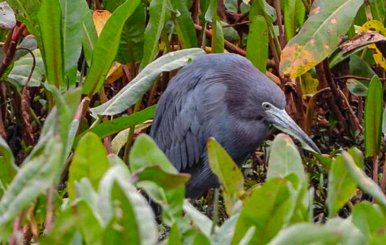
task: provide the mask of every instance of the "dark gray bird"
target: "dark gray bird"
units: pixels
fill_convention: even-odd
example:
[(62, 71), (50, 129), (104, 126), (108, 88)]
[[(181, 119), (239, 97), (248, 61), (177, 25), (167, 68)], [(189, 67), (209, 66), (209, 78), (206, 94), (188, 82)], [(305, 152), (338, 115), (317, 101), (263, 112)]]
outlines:
[(206, 146), (207, 139), (213, 136), (239, 165), (250, 155), (265, 138), (271, 124), (294, 136), (317, 152), (320, 151), (313, 142), (296, 124), (284, 110), (286, 103), (284, 94), (279, 87), (251, 64), (248, 60), (241, 56), (233, 54), (208, 54), (199, 57), (179, 71), (177, 75), (171, 80), (166, 90), (160, 98), (150, 134), (159, 146), (166, 154), (178, 171), (192, 174), (187, 186), (186, 194), (187, 198), (198, 198), (211, 187), (215, 187), (219, 184), (217, 178), (211, 171), (208, 165)]

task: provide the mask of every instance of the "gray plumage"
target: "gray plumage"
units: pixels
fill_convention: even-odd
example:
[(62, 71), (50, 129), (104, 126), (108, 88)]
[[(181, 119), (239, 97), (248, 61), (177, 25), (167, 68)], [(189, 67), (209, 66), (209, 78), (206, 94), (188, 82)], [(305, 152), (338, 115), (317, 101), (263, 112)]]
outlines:
[(187, 185), (186, 196), (192, 198), (197, 198), (210, 188), (218, 185), (218, 181), (209, 168), (207, 161), (206, 142), (209, 137), (214, 137), (225, 149), (238, 164), (242, 163), (256, 148), (264, 139), (268, 131), (269, 122), (262, 107), (262, 102), (268, 102), (280, 109), (285, 109), (285, 97), (280, 88), (259, 71), (246, 59), (241, 56), (233, 54), (210, 54), (199, 57), (182, 69), (178, 73), (170, 82), (166, 90), (160, 98), (150, 134), (154, 139), (160, 148), (164, 151), (178, 171), (190, 173), (191, 178)]

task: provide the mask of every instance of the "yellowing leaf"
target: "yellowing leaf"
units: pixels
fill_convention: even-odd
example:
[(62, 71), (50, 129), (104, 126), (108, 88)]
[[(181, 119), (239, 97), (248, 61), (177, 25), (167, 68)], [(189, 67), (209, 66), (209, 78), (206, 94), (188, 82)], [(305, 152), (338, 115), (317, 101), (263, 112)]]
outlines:
[(118, 62), (113, 62), (113, 63), (107, 75), (106, 81), (105, 84), (111, 84), (115, 81), (121, 77), (122, 77), (123, 73), (122, 65)]
[(319, 83), (318, 79), (313, 78), (311, 74), (309, 73), (307, 73), (303, 75), (302, 78), (300, 85), (301, 85), (301, 90), (303, 95), (312, 95), (316, 93), (317, 92), (317, 88)]
[(93, 20), (97, 33), (98, 37), (102, 31), (103, 28), (109, 18), (110, 18), (111, 14), (109, 11), (105, 10), (97, 10), (93, 12)]
[[(371, 20), (367, 22), (359, 29), (359, 33), (369, 30), (377, 32), (384, 36), (386, 36), (386, 29), (383, 24), (383, 23), (377, 20)], [(372, 52), (373, 54), (374, 61), (384, 69), (386, 69), (386, 58), (382, 55), (381, 51), (377, 48), (375, 44), (369, 44), (368, 47)]]

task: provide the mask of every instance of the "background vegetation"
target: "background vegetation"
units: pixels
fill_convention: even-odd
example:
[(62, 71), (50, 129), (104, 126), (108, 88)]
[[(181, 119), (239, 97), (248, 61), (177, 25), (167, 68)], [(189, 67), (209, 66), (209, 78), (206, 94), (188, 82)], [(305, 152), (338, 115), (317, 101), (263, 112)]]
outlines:
[[(0, 3), (0, 37), (2, 48), (0, 52), (0, 229), (0, 243), (87, 244), (276, 244), (386, 244), (386, 163), (383, 135), (385, 131), (383, 84), (386, 80), (386, 4), (384, 0), (253, 0), (150, 0), (8, 0)], [(233, 52), (245, 56), (282, 88), (287, 97), (288, 111), (321, 148), (323, 155), (300, 152), (288, 135), (280, 134), (259, 149), (241, 169), (235, 168), (232, 160), (214, 139), (208, 140), (209, 164), (222, 183), (221, 195), (210, 193), (193, 205), (184, 200), (184, 185), (190, 176), (177, 172), (151, 138), (142, 133), (148, 130), (157, 100), (176, 70), (204, 52)], [(162, 206), (163, 211), (158, 223), (143, 193)]]

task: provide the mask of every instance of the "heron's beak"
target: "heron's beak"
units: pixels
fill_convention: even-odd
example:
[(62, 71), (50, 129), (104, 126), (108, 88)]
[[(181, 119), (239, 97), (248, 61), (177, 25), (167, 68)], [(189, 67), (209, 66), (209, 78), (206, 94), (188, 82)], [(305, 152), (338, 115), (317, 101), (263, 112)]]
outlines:
[(280, 130), (296, 138), (297, 139), (306, 146), (308, 146), (308, 148), (307, 149), (318, 153), (321, 154), (320, 150), (319, 149), (316, 145), (309, 137), (293, 120), (287, 113), (284, 109), (280, 109), (273, 106), (271, 108), (265, 111), (268, 115), (269, 119), (268, 119), (273, 125), (274, 126)]

